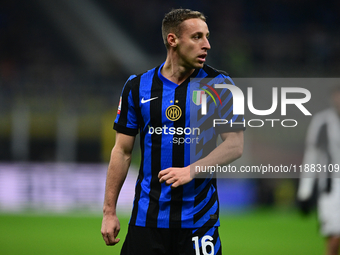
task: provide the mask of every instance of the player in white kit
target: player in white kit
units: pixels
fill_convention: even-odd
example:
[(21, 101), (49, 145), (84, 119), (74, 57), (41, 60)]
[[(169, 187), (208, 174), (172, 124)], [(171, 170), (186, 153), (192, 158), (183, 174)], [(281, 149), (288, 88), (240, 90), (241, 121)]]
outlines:
[(333, 89), (331, 97), (332, 107), (316, 114), (314, 116), (308, 129), (306, 141), (306, 148), (303, 161), (303, 167), (309, 168), (309, 172), (305, 171), (301, 176), (297, 197), (301, 204), (305, 203), (312, 197), (314, 184), (316, 180), (317, 194), (317, 208), (321, 234), (326, 237), (326, 255), (335, 255), (339, 254), (340, 235), (340, 176), (339, 170), (340, 158), (340, 86)]

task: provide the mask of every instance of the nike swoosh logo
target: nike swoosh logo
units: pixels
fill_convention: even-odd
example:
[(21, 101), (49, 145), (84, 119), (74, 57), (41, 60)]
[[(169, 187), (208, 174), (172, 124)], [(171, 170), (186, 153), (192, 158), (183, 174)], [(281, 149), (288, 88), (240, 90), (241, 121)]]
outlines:
[(159, 97), (153, 97), (155, 98), (151, 98), (146, 100), (143, 98), (142, 97), (141, 103), (143, 104), (147, 102), (151, 101), (158, 98)]

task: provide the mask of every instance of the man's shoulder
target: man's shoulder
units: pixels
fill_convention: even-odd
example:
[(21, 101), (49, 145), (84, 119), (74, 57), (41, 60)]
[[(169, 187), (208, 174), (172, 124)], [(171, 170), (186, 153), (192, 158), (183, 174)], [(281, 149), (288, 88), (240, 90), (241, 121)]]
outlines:
[(321, 119), (326, 119), (330, 116), (332, 116), (333, 118), (334, 113), (334, 109), (332, 108), (327, 108), (325, 109), (324, 109), (318, 112), (313, 115), (313, 118), (316, 119), (320, 120)]
[(217, 69), (209, 65), (204, 64), (206, 65), (203, 66), (203, 70), (209, 75), (207, 76), (211, 76), (214, 77), (220, 75), (226, 77), (224, 78), (229, 77), (229, 75), (226, 71)]
[(156, 70), (160, 67), (158, 66), (157, 66), (142, 73), (130, 75), (131, 76), (127, 79), (126, 84), (129, 84), (129, 86), (139, 86), (141, 77), (144, 76), (144, 77), (148, 77), (152, 78), (155, 73), (155, 69)]
[(333, 123), (334, 120), (337, 119), (337, 116), (333, 108), (329, 108), (322, 110), (314, 114), (313, 113), (312, 119), (310, 123), (310, 126), (316, 128), (320, 128), (328, 123), (328, 124)]

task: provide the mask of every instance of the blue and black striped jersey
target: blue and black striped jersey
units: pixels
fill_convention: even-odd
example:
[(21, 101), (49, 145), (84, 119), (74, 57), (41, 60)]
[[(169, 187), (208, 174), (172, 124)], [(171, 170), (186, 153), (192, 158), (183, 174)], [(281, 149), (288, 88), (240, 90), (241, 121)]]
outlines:
[[(164, 77), (161, 73), (162, 65), (137, 76), (130, 76), (123, 89), (116, 119), (114, 125), (116, 131), (133, 136), (140, 132), (141, 162), (135, 189), (135, 196), (130, 223), (131, 225), (164, 228), (198, 228), (204, 226), (219, 226), (219, 205), (215, 178), (195, 179), (185, 185), (172, 189), (164, 183), (159, 182), (158, 175), (160, 171), (170, 167), (184, 167), (190, 165), (190, 147), (194, 138), (189, 138), (196, 132), (201, 132), (190, 125), (190, 106), (192, 99), (190, 88), (190, 79), (195, 78), (218, 78), (229, 80), (228, 84), (233, 83), (229, 76), (206, 65), (201, 69), (196, 69), (192, 75), (179, 86)], [(219, 99), (223, 104), (219, 107), (210, 107), (212, 100), (208, 99), (208, 114), (198, 118), (212, 119), (210, 111), (224, 119), (232, 119), (239, 122), (243, 120), (243, 116), (232, 116), (232, 96), (229, 90), (223, 90)], [(228, 124), (225, 127), (205, 130), (209, 138), (209, 142), (216, 143), (218, 133), (233, 131)], [(199, 153), (203, 149), (202, 140), (195, 147)], [(209, 151), (202, 154), (207, 155)]]

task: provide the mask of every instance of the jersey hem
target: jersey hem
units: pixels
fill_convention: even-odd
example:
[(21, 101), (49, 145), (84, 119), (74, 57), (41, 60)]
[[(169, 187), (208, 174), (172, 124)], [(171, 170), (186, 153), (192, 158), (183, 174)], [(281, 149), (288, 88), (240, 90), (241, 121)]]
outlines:
[[(218, 219), (217, 222), (214, 224), (205, 224), (198, 226), (191, 225), (187, 226), (183, 226), (175, 227), (171, 226), (167, 227), (163, 226), (157, 226), (157, 223), (148, 221), (149, 226), (143, 225), (141, 225), (134, 223), (129, 222), (129, 225), (133, 226), (149, 228), (167, 229), (195, 229), (203, 227), (220, 227), (220, 223)], [(154, 223), (156, 224), (151, 224)]]

